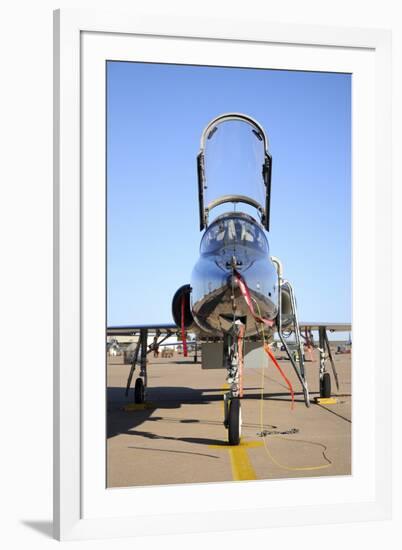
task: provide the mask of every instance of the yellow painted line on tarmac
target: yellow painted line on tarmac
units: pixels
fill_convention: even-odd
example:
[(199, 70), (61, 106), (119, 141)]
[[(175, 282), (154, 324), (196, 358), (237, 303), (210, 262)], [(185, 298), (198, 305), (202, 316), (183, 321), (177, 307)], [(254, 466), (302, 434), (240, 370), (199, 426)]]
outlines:
[(239, 445), (240, 446), (231, 446), (229, 449), (229, 453), (231, 464), (233, 480), (236, 481), (252, 480), (256, 480), (256, 474), (248, 456), (247, 452), (245, 448)]
[[(257, 479), (255, 471), (250, 461), (247, 451), (248, 448), (260, 447), (264, 444), (260, 441), (255, 441), (245, 442), (241, 441), (239, 445), (234, 446), (226, 444), (218, 445), (210, 445), (209, 448), (224, 450), (228, 450), (230, 459), (233, 480), (238, 481), (253, 480)], [(222, 391), (223, 393), (229, 389), (229, 386), (226, 382), (222, 387)], [(222, 399), (222, 408), (224, 408), (224, 403)]]
[(232, 446), (229, 448), (229, 452), (231, 463), (232, 470), (233, 480), (237, 481), (250, 480), (257, 480), (256, 474), (248, 456), (246, 448), (240, 444), (241, 445), (236, 446)]
[(238, 446), (224, 445), (210, 445), (209, 448), (224, 450), (228, 450), (231, 464), (233, 480), (237, 481), (252, 480), (256, 480), (257, 476), (249, 458), (247, 451), (248, 448), (262, 447), (263, 443), (259, 441), (252, 441), (248, 442), (241, 442)]

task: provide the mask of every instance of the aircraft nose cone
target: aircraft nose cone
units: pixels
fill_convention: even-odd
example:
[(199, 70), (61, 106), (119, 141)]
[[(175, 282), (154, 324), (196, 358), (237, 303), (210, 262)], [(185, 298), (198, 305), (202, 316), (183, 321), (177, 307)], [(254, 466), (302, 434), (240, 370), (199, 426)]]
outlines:
[[(237, 274), (235, 273), (231, 273), (227, 278), (227, 286), (230, 288), (237, 289), (239, 286), (239, 278)], [(244, 276), (241, 277), (244, 279)]]

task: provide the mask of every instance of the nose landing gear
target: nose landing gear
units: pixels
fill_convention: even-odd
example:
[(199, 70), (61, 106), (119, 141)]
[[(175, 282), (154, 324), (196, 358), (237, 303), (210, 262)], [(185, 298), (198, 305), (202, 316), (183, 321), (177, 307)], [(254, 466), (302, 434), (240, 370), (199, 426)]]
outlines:
[(228, 432), (228, 441), (229, 445), (240, 445), (242, 423), (240, 398), (242, 397), (243, 389), (243, 338), (245, 326), (238, 320), (234, 322), (230, 331), (224, 339), (224, 354), (223, 358), (224, 364), (228, 371), (227, 380), (230, 385), (229, 391), (224, 394), (224, 425)]
[(224, 406), (225, 416), (224, 423), (225, 427), (228, 431), (228, 441), (229, 445), (239, 445), (241, 438), (242, 422), (241, 407), (240, 398), (231, 396), (229, 391), (228, 393), (224, 394)]
[(224, 401), (226, 402), (228, 409), (227, 415), (227, 419), (228, 439), (229, 445), (239, 445), (241, 437), (242, 418), (241, 413), (241, 406), (239, 397), (233, 397), (229, 400)]

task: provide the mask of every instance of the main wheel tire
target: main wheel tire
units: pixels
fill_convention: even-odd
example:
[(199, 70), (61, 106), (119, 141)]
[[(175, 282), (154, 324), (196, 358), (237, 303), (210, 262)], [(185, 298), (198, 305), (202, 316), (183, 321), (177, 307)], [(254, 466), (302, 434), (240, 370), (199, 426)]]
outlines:
[(137, 378), (135, 384), (134, 393), (134, 397), (135, 403), (136, 403), (140, 404), (144, 402), (145, 398), (145, 390), (143, 381), (141, 378)]
[(240, 441), (241, 433), (241, 412), (240, 399), (237, 397), (235, 397), (230, 400), (229, 406), (228, 421), (228, 439), (230, 445), (239, 445)]
[(320, 396), (324, 398), (329, 398), (331, 395), (331, 380), (330, 375), (328, 372), (324, 373), (322, 379), (320, 383)]

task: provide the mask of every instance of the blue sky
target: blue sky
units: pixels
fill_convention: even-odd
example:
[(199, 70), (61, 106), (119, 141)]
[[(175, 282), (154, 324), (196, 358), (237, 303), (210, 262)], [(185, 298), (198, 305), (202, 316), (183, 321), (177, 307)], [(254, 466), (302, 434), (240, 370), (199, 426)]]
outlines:
[(115, 62), (108, 62), (107, 71), (107, 165), (108, 325), (171, 322), (171, 299), (178, 287), (189, 282), (193, 266), (197, 260), (201, 235), (199, 228), (196, 159), (202, 130), (213, 117), (228, 112), (243, 112), (258, 120), (267, 133), (273, 158), (270, 245), (271, 253), (283, 261), (285, 277), (293, 283), (297, 297), (300, 319), (306, 321), (350, 322), (351, 318), (351, 75), (341, 74)]

